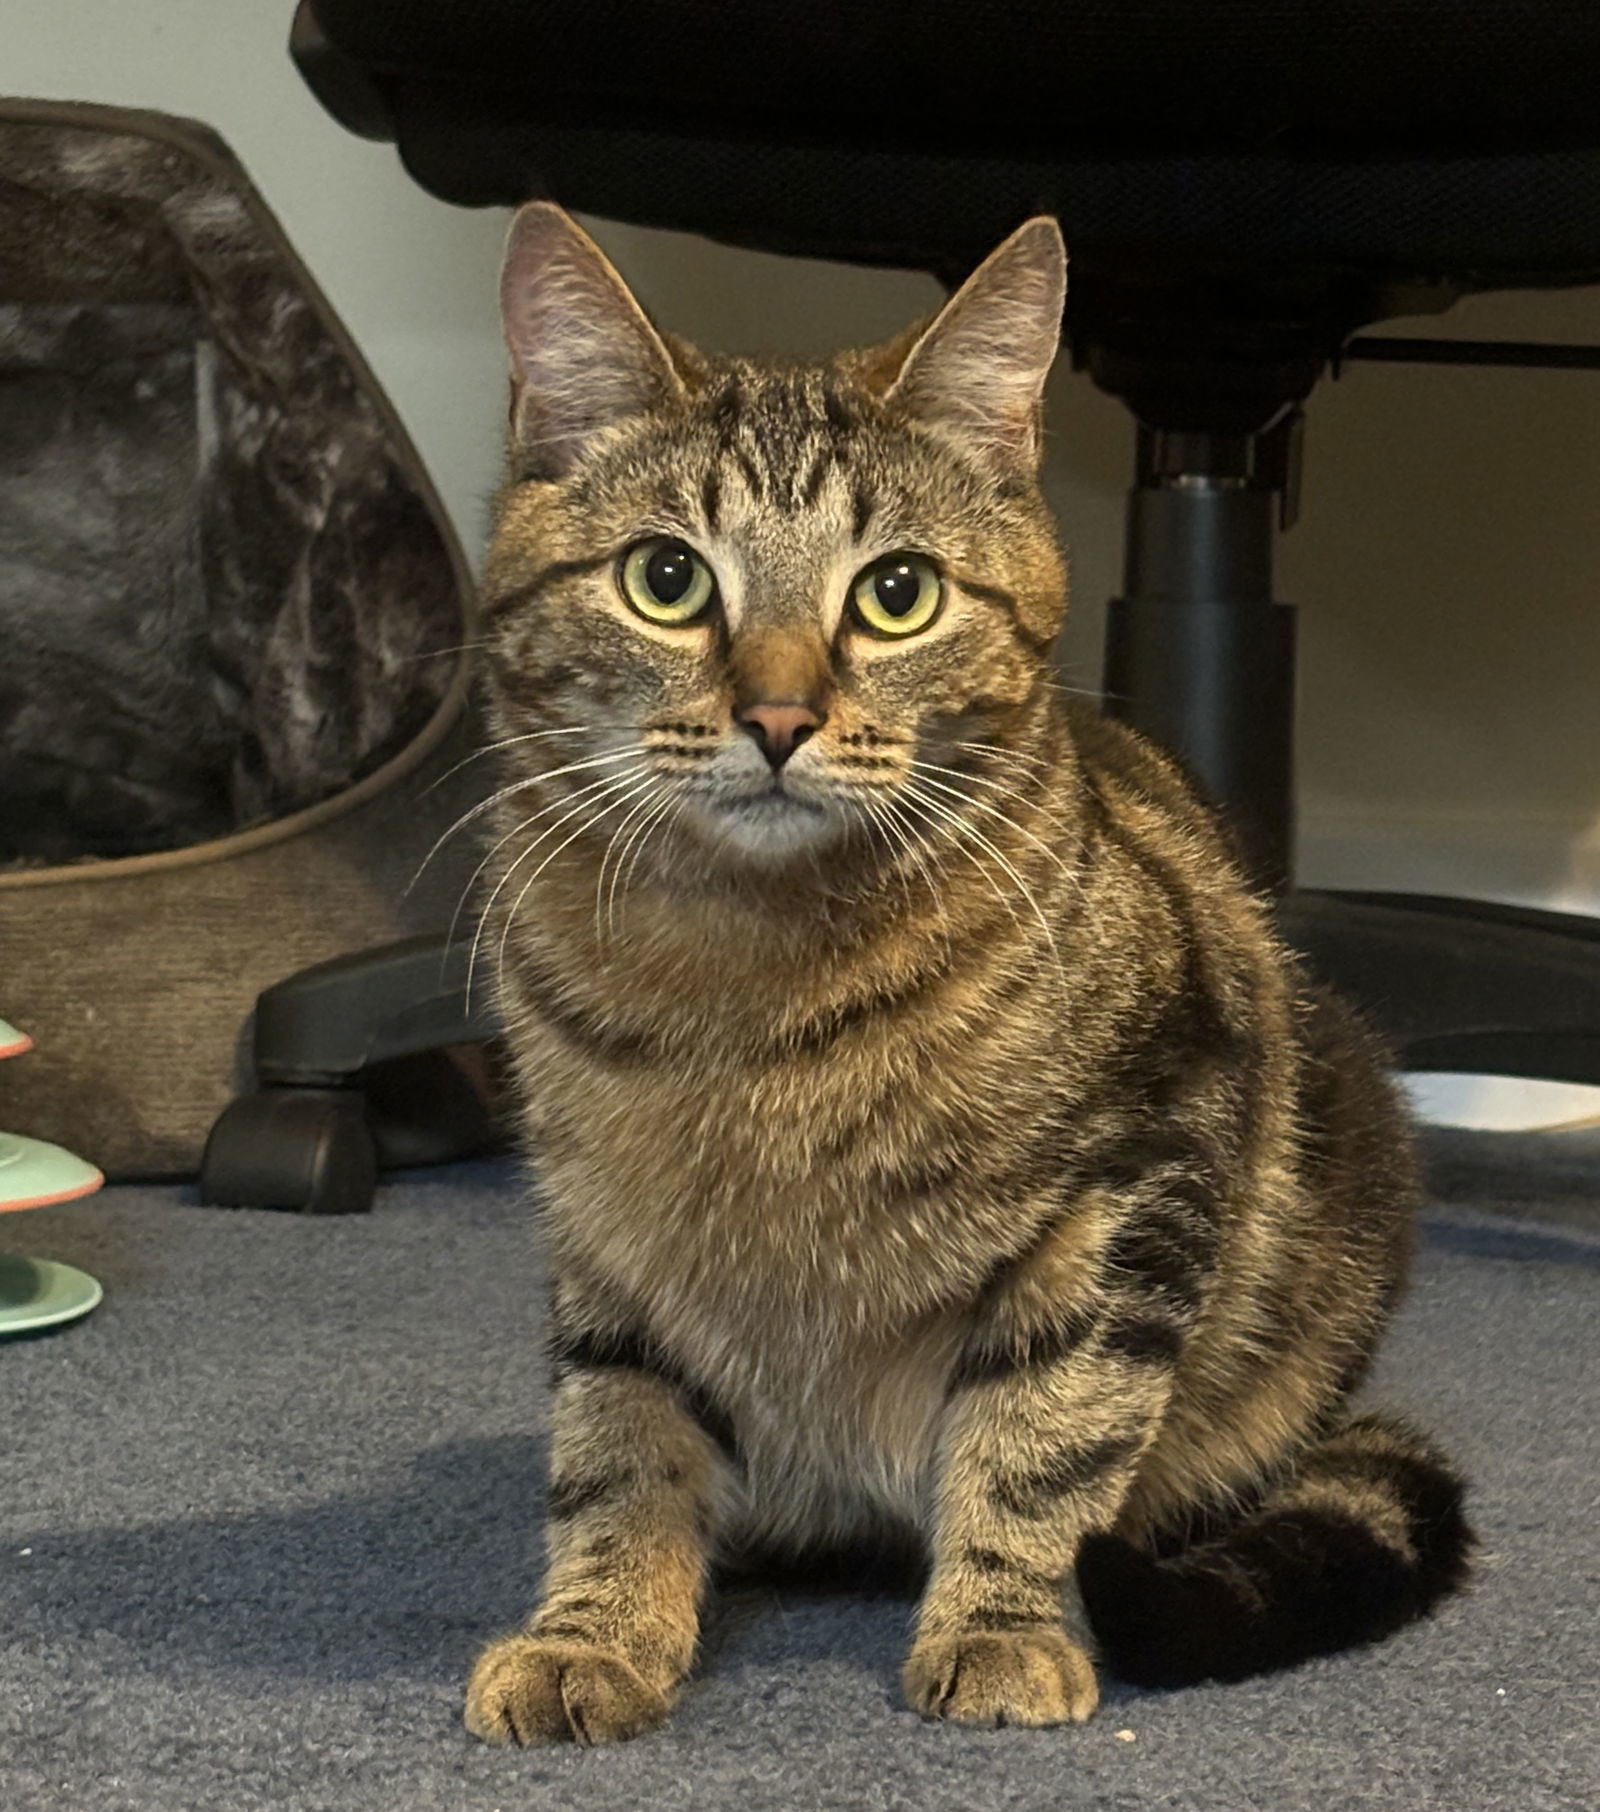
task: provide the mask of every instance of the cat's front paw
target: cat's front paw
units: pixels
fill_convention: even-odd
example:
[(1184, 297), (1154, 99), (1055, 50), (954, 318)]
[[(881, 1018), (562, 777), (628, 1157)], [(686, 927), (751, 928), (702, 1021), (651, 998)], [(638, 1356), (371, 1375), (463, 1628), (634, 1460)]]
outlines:
[(1039, 1626), (1015, 1631), (972, 1631), (926, 1638), (915, 1644), (904, 1670), (903, 1682), (908, 1704), (924, 1716), (979, 1726), (1044, 1726), (1083, 1721), (1092, 1715), (1098, 1702), (1098, 1682), (1090, 1657), (1058, 1628)]
[(519, 1635), (496, 1641), (480, 1657), (469, 1680), (465, 1717), (468, 1731), (488, 1742), (526, 1745), (570, 1741), (587, 1745), (629, 1739), (664, 1722), (670, 1708), (667, 1697), (643, 1679), (619, 1650), (607, 1647)]

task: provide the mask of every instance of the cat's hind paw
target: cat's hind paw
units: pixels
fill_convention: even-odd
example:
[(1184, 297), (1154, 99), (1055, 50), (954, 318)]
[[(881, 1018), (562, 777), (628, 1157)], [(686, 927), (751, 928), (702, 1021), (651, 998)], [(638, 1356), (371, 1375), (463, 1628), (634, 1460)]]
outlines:
[(1098, 1682), (1091, 1658), (1058, 1628), (1040, 1626), (1014, 1631), (970, 1631), (921, 1639), (913, 1648), (902, 1677), (908, 1703), (925, 1717), (979, 1726), (1047, 1726), (1087, 1720), (1098, 1705)]
[(644, 1680), (618, 1650), (597, 1646), (518, 1635), (495, 1642), (480, 1657), (469, 1681), (465, 1714), (467, 1730), (487, 1742), (524, 1745), (572, 1741), (587, 1745), (628, 1739), (662, 1724), (671, 1709), (667, 1697)]

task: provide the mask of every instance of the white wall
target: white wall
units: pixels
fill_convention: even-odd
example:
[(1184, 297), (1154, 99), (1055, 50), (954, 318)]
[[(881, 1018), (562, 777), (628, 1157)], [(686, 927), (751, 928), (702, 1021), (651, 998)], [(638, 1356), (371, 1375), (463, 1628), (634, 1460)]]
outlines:
[[(1600, 376), (1359, 365), (1311, 400), (1303, 516), (1282, 550), (1280, 594), (1302, 608), (1302, 873), (1314, 882), (1454, 891), (1600, 912)], [(408, 424), (472, 553), (481, 543), (484, 501), (496, 477), (505, 380), (493, 300), (503, 215), (457, 211), (428, 198), (402, 171), (393, 150), (346, 134), (311, 99), (286, 56), (291, 0), (8, 0), (0, 33), (0, 83), (14, 95), (152, 107), (205, 119), (231, 143), (366, 353)], [(937, 301), (931, 279), (768, 258), (647, 230), (590, 224), (665, 323), (719, 348), (819, 351), (884, 335)], [(1047, 484), (1072, 550), (1076, 605), (1064, 655), (1079, 684), (1095, 684), (1103, 600), (1119, 583), (1121, 505), (1131, 458), (1131, 426), (1120, 408), (1063, 368), (1053, 379)], [(1476, 297), (1447, 316), (1389, 330), (1600, 342), (1600, 290)], [(1534, 1107), (1555, 1116), (1590, 1108), (1587, 1091)], [(1523, 1097), (1499, 1088), (1497, 1112)]]

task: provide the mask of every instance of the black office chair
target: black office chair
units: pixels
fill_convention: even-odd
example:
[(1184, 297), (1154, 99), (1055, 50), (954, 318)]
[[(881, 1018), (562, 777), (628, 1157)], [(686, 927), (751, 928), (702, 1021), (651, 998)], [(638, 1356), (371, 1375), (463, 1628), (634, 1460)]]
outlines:
[[(1356, 338), (1368, 323), (1437, 308), (1472, 290), (1600, 281), (1600, 7), (1590, 0), (841, 0), (826, 7), (774, 0), (301, 0), (291, 46), (308, 84), (337, 119), (364, 136), (392, 140), (422, 186), (460, 205), (512, 204), (545, 193), (574, 209), (775, 251), (922, 269), (956, 280), (1031, 211), (1059, 214), (1074, 260), (1065, 339), (1074, 363), (1133, 411), (1138, 427), (1123, 593), (1109, 608), (1106, 707), (1178, 755), (1229, 819), (1258, 881), (1277, 892), (1287, 936), (1378, 1019), (1408, 1067), (1600, 1082), (1600, 923), (1568, 916), (1424, 896), (1291, 889), (1294, 615), (1271, 595), (1274, 537), (1295, 518), (1302, 403), (1319, 379), (1350, 357), (1600, 367), (1600, 350)], [(437, 945), (373, 988), (379, 953), (288, 984), (276, 1004), (288, 1038), (258, 1051), (267, 1079), (355, 1082), (349, 1047), (334, 1066), (300, 1004), (311, 998), (348, 1032), (357, 995), (372, 1025), (408, 1010), (406, 991), (440, 972)], [(226, 1137), (207, 1182), (228, 1200)], [(447, 988), (433, 1020), (452, 1018)]]

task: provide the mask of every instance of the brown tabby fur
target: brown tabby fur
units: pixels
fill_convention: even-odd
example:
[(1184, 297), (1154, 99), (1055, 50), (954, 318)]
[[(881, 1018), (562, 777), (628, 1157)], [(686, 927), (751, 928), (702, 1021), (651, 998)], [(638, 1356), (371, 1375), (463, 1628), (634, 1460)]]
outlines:
[[(732, 1553), (909, 1540), (930, 1566), (903, 1685), (923, 1714), (976, 1723), (1057, 1724), (1093, 1712), (1096, 1646), (1136, 1678), (1230, 1676), (1385, 1632), (1456, 1583), (1469, 1540), (1450, 1473), (1398, 1424), (1342, 1412), (1401, 1283), (1414, 1187), (1405, 1129), (1370, 1039), (1345, 1010), (1306, 988), (1216, 827), (1172, 767), (1132, 734), (1061, 697), (1048, 662), (1066, 598), (1062, 558), (1035, 480), (1038, 396), (1056, 339), (1063, 262), (1053, 222), (1032, 221), (993, 256), (933, 325), (881, 350), (811, 366), (710, 358), (656, 336), (593, 244), (553, 207), (535, 203), (514, 225), (504, 293), (517, 382), (512, 461), (487, 574), (492, 712), (506, 773), (479, 965), (495, 967), (540, 1180), (556, 1281), (549, 1577), (532, 1623), (485, 1652), (469, 1685), (468, 1725), (491, 1741), (624, 1738), (661, 1720), (691, 1665), (712, 1564)], [(721, 602), (700, 626), (662, 629), (631, 613), (618, 590), (617, 556), (647, 534), (680, 536), (716, 571)], [(921, 635), (879, 642), (841, 615), (855, 573), (882, 552), (929, 554), (946, 575), (944, 614)], [(823, 721), (780, 772), (825, 808), (731, 803), (780, 786), (735, 712), (798, 702)]]

